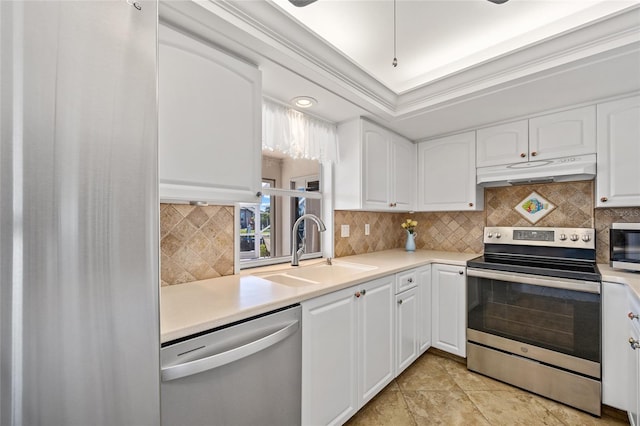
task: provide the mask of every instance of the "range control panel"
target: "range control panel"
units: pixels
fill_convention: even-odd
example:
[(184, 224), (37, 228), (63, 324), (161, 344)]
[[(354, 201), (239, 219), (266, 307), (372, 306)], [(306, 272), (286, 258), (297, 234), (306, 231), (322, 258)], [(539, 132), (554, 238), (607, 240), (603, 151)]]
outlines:
[(484, 244), (491, 244), (532, 245), (538, 246), (555, 247), (569, 247), (595, 249), (595, 229), (591, 228), (561, 228), (539, 227), (485, 227), (484, 232)]

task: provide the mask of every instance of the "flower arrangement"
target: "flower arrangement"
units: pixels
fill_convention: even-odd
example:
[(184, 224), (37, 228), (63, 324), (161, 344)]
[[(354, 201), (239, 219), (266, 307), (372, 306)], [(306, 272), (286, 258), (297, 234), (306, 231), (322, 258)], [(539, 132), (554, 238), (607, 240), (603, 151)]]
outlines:
[(405, 229), (411, 234), (415, 233), (415, 227), (417, 226), (418, 222), (414, 220), (410, 219), (407, 219), (406, 221), (401, 224), (402, 228)]

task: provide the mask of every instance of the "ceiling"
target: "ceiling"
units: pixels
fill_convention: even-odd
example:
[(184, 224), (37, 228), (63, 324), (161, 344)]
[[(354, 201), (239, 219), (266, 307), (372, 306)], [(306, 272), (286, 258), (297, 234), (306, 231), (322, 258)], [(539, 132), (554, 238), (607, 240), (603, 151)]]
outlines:
[(365, 116), (415, 141), (501, 122), (640, 90), (640, 0), (511, 0), (501, 5), (482, 0), (397, 0), (397, 68), (393, 68), (393, 0), (319, 0), (303, 8), (296, 8), (286, 0), (219, 0), (196, 2), (160, 2), (161, 18), (182, 26), (236, 55), (259, 66), (263, 75), (263, 93), (284, 103), (299, 95), (313, 96), (319, 104), (306, 112), (334, 122)]
[(398, 66), (392, 67), (394, 32), (394, 0), (320, 0), (305, 7), (295, 7), (287, 0), (272, 0), (277, 6), (312, 32), (329, 43), (395, 93), (403, 93), (442, 77), (593, 21), (621, 11), (635, 3), (630, 1), (600, 0), (512, 0), (502, 5), (483, 0), (396, 0), (396, 38)]

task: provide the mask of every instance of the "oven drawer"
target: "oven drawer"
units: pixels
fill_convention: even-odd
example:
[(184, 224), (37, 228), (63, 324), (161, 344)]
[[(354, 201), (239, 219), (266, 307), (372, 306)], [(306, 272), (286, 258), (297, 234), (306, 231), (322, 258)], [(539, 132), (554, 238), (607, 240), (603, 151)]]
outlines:
[(511, 340), (471, 329), (467, 329), (467, 339), (469, 343), (476, 343), (527, 358), (569, 370), (598, 379), (601, 379), (601, 367), (600, 363), (586, 360), (557, 352)]
[(585, 377), (545, 365), (531, 360), (467, 342), (467, 365), (468, 369), (550, 398), (599, 416), (601, 412), (601, 385), (600, 381)]

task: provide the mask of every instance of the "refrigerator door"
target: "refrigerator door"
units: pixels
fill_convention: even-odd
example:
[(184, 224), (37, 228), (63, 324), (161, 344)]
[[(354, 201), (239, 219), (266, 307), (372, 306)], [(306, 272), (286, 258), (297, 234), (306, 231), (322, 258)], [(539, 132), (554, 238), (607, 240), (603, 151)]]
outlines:
[(153, 1), (50, 1), (0, 2), (1, 167), (2, 275), (0, 306), (0, 354), (2, 362), (0, 424), (33, 425), (156, 425), (160, 423), (159, 392), (158, 234), (156, 68), (157, 3)]

